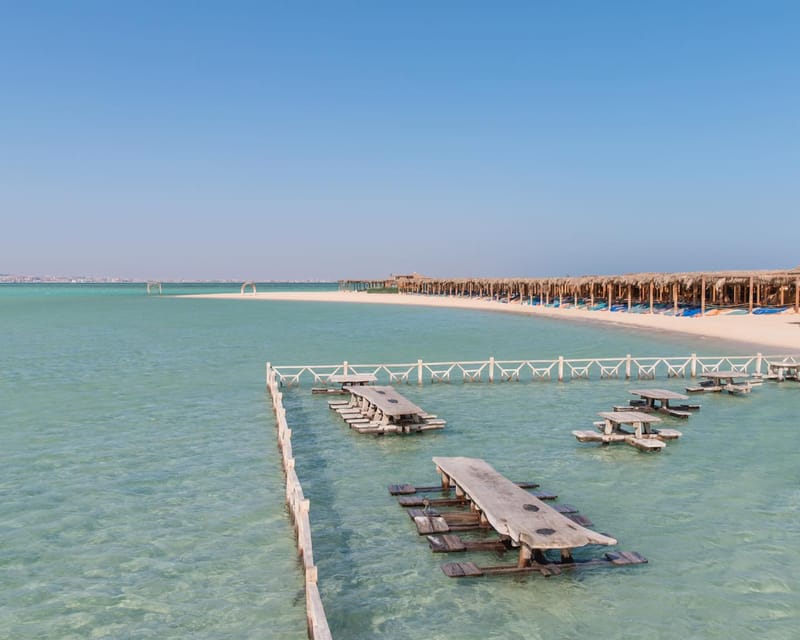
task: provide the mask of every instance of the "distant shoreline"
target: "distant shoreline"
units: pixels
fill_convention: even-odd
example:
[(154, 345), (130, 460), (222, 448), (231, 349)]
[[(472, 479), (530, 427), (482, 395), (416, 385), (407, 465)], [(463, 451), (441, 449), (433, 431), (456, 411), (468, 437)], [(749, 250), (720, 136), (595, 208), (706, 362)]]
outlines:
[(723, 315), (687, 318), (657, 314), (646, 314), (535, 306), (471, 298), (401, 294), (373, 294), (362, 292), (316, 292), (310, 291), (284, 292), (193, 294), (184, 294), (175, 297), (188, 298), (251, 301), (292, 301), (365, 304), (380, 304), (467, 309), (528, 315), (572, 321), (583, 321), (678, 334), (700, 338), (711, 338), (773, 350), (786, 354), (800, 354), (800, 315), (792, 312), (769, 315)]

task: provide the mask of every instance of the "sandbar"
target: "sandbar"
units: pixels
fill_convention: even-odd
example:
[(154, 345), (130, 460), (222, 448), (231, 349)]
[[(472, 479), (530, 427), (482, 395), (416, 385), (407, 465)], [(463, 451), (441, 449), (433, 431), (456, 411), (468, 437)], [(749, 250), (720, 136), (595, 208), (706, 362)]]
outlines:
[(670, 332), (700, 338), (710, 338), (758, 347), (779, 355), (800, 354), (800, 314), (789, 312), (767, 315), (725, 315), (686, 317), (651, 314), (585, 310), (580, 308), (536, 306), (515, 302), (507, 303), (491, 300), (450, 296), (431, 296), (411, 294), (390, 294), (337, 291), (318, 292), (304, 291), (199, 294), (183, 295), (179, 297), (257, 301), (294, 301), (365, 304), (385, 304), (466, 309), (521, 314), (565, 320), (613, 324), (622, 327), (633, 327), (638, 329)]

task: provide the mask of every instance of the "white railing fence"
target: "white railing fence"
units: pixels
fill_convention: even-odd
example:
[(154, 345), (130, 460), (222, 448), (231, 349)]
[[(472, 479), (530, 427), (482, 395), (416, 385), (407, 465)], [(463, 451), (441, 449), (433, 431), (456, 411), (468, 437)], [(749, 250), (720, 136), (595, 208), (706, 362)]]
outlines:
[[(270, 394), (276, 419), (278, 443), (281, 451), (283, 467), (286, 475), (286, 501), (292, 516), (297, 537), (297, 547), (304, 571), (308, 633), (311, 640), (331, 640), (332, 637), (322, 603), (317, 583), (317, 568), (314, 562), (309, 514), (310, 501), (304, 497), (303, 490), (295, 469), (295, 462), (291, 441), (291, 431), (286, 420), (286, 412), (283, 406), (278, 375), (267, 365), (266, 378), (267, 388)], [(299, 382), (301, 373), (293, 377)]]
[(490, 382), (555, 380), (563, 382), (575, 379), (622, 379), (693, 378), (708, 372), (731, 370), (750, 375), (762, 375), (767, 373), (769, 364), (800, 359), (800, 355), (765, 355), (758, 353), (754, 355), (728, 356), (700, 356), (693, 354), (686, 356), (642, 357), (627, 355), (620, 357), (588, 358), (574, 358), (498, 360), (491, 356), (488, 360), (474, 361), (427, 362), (420, 359), (412, 363), (378, 364), (353, 364), (346, 361), (340, 364), (320, 365), (267, 365), (268, 375), (272, 374), (280, 387), (298, 386), (305, 382), (321, 385), (328, 384), (332, 375), (373, 373), (381, 384), (428, 384), (442, 382)]

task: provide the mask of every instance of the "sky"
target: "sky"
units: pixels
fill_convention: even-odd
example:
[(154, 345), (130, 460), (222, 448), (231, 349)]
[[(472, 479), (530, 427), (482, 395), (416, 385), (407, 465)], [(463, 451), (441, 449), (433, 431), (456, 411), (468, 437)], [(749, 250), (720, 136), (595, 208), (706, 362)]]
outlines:
[(439, 277), (506, 277), (734, 269), (783, 269), (800, 265), (800, 3), (775, 1), (538, 1), (201, 1), (0, 2), (0, 274), (114, 277), (148, 280), (331, 280), (416, 272)]

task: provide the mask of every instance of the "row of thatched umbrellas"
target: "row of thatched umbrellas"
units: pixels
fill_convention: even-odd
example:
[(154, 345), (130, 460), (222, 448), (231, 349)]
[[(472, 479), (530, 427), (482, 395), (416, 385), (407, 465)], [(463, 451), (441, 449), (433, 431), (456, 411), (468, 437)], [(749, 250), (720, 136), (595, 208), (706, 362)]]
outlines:
[(649, 306), (651, 310), (657, 305), (671, 305), (676, 309), (685, 306), (699, 307), (701, 314), (705, 313), (708, 305), (724, 308), (744, 308), (751, 312), (757, 307), (793, 307), (796, 312), (800, 311), (800, 267), (792, 270), (774, 271), (735, 271), (601, 275), (573, 277), (515, 278), (430, 278), (414, 274), (410, 276), (396, 276), (386, 280), (344, 280), (339, 283), (341, 290), (353, 290), (395, 286), (400, 293), (481, 297), (510, 301), (515, 300), (528, 300), (548, 304), (557, 300), (561, 303), (585, 302), (592, 306), (601, 301), (610, 307), (615, 304)]

